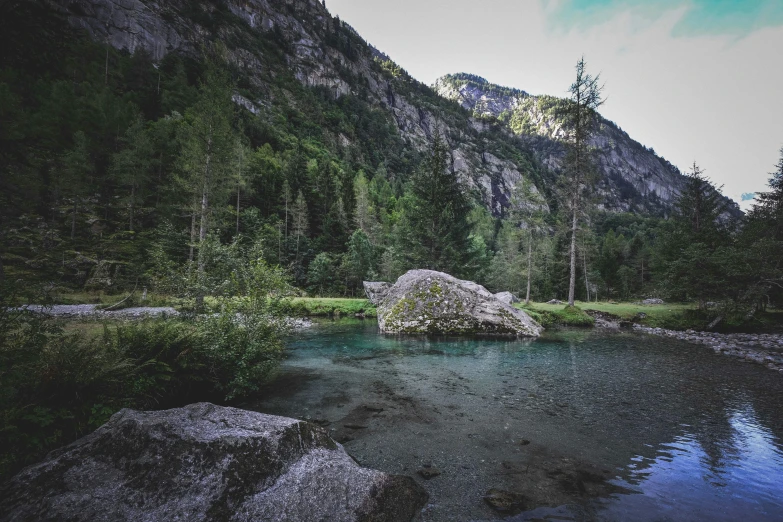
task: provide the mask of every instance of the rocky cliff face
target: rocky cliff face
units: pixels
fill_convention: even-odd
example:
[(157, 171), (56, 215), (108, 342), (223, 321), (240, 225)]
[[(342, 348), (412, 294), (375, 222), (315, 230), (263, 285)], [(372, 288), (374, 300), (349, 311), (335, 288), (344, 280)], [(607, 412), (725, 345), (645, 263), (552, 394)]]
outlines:
[[(599, 206), (610, 211), (633, 211), (666, 215), (684, 185), (685, 178), (677, 168), (648, 148), (635, 141), (614, 123), (599, 116), (597, 129), (590, 143), (596, 150), (596, 157), (599, 174)], [(539, 160), (551, 170), (558, 171), (565, 153), (563, 142), (567, 133), (556, 111), (563, 100), (547, 96), (533, 96), (521, 90), (501, 87), (473, 75), (458, 74), (442, 77), (436, 82), (435, 89), (443, 97), (456, 101), (464, 108), (472, 112), (476, 121), (497, 120), (532, 149)], [(727, 200), (733, 213), (739, 211), (734, 202)]]
[[(470, 115), (455, 104), (442, 100), (429, 88), (411, 78), (385, 55), (365, 42), (350, 26), (331, 16), (321, 2), (313, 0), (230, 0), (210, 2), (131, 0), (51, 0), (67, 13), (71, 24), (86, 29), (94, 39), (133, 53), (143, 50), (158, 60), (171, 51), (196, 54), (204, 41), (217, 39), (225, 42), (230, 60), (246, 74), (254, 92), (254, 97), (235, 95), (234, 101), (261, 117), (277, 95), (270, 87), (269, 77), (278, 73), (267, 58), (265, 48), (259, 41), (273, 39), (284, 41), (287, 69), (302, 85), (326, 90), (332, 97), (357, 96), (367, 100), (378, 110), (383, 111), (409, 147), (419, 152), (424, 151), (437, 128), (445, 138), (451, 151), (453, 171), (480, 200), (498, 216), (509, 203), (510, 191), (523, 176), (534, 176), (539, 186), (542, 178), (531, 167), (532, 156), (504, 144), (487, 143), (481, 132), (470, 125)], [(344, 146), (352, 144), (348, 138), (336, 132), (334, 140)]]

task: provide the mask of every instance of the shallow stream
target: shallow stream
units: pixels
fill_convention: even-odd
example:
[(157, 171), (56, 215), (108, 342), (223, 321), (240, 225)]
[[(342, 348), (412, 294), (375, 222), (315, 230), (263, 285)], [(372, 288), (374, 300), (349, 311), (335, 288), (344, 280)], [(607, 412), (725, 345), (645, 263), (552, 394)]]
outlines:
[[(596, 330), (554, 330), (537, 340), (401, 337), (378, 334), (375, 321), (318, 322), (312, 329), (296, 332), (277, 381), (264, 390), (264, 399), (245, 407), (268, 413), (311, 420), (324, 426), (364, 466), (415, 477), (431, 495), (421, 520), (510, 520), (783, 521), (783, 376), (762, 367), (715, 354), (712, 350), (673, 339)], [(500, 513), (483, 499), (492, 488), (509, 493), (500, 497), (507, 510)], [(426, 481), (417, 472), (437, 470), (440, 474)]]

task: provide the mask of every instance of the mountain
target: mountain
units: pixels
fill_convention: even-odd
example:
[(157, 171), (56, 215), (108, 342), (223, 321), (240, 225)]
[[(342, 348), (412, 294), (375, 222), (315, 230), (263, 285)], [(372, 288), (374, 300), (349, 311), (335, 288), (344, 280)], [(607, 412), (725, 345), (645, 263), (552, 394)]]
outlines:
[[(330, 14), (322, 3), (314, 0), (187, 1), (155, 2), (139, 0), (54, 0), (67, 14), (72, 25), (86, 29), (95, 40), (132, 53), (144, 51), (158, 62), (171, 52), (196, 56), (206, 41), (219, 40), (225, 44), (230, 62), (241, 72), (243, 79), (233, 100), (266, 121), (274, 121), (282, 106), (291, 105), (297, 94), (293, 88), (279, 80), (286, 78), (340, 103), (365, 105), (379, 124), (391, 124), (403, 147), (415, 153), (423, 151), (437, 127), (444, 134), (451, 150), (451, 169), (496, 216), (509, 204), (510, 189), (524, 176), (531, 176), (538, 187), (545, 183), (548, 170), (535, 162), (530, 151), (520, 147), (512, 137), (484, 131), (471, 124), (470, 112), (440, 97), (430, 88), (413, 79), (384, 54), (365, 42), (352, 27)], [(323, 126), (329, 135), (327, 141), (346, 149), (367, 140), (368, 136), (361, 129), (363, 122), (333, 125), (327, 120)], [(393, 174), (402, 167), (390, 164), (382, 152), (374, 158), (362, 153), (361, 161), (375, 169), (380, 163)], [(270, 40), (278, 44), (276, 49), (269, 45)]]
[[(330, 14), (322, 3), (313, 0), (188, 2), (183, 0), (161, 3), (138, 0), (55, 0), (67, 12), (72, 25), (87, 29), (94, 39), (133, 53), (142, 49), (158, 61), (170, 52), (196, 55), (206, 41), (217, 39), (225, 43), (230, 60), (246, 78), (233, 100), (260, 117), (272, 121), (278, 105), (290, 96), (274, 77), (290, 76), (302, 85), (334, 99), (349, 98), (359, 100), (393, 127), (402, 147), (421, 153), (437, 127), (445, 135), (451, 152), (451, 169), (495, 215), (502, 215), (510, 203), (510, 191), (523, 176), (531, 177), (538, 188), (551, 195), (551, 182), (565, 150), (561, 140), (565, 132), (554, 110), (562, 100), (547, 96), (533, 96), (523, 91), (496, 86), (477, 76), (465, 74), (448, 75), (438, 80), (433, 90), (413, 79), (387, 56), (364, 41), (353, 28)], [(667, 214), (685, 179), (674, 166), (631, 138), (615, 124), (601, 117), (593, 142), (598, 152), (599, 206), (610, 211), (627, 211), (658, 215)], [(326, 125), (330, 140), (344, 149), (367, 139), (357, 127), (337, 128)], [(278, 40), (283, 52), (273, 57), (266, 40)], [(373, 167), (383, 162), (386, 169), (396, 170), (381, 158), (361, 158)]]
[[(596, 131), (590, 141), (596, 152), (598, 177), (599, 207), (609, 211), (635, 212), (658, 215), (668, 213), (684, 184), (685, 178), (676, 167), (647, 147), (634, 140), (617, 125), (599, 115)], [(489, 121), (498, 123), (518, 137), (524, 145), (534, 152), (536, 158), (550, 169), (557, 172), (565, 153), (563, 141), (566, 135), (562, 119), (558, 115), (558, 109), (566, 100), (549, 96), (535, 96), (521, 90), (495, 85), (476, 75), (462, 73), (440, 77), (433, 87), (441, 96), (455, 101), (471, 112), (476, 122)], [(726, 198), (726, 202), (732, 214), (740, 213), (736, 203)]]

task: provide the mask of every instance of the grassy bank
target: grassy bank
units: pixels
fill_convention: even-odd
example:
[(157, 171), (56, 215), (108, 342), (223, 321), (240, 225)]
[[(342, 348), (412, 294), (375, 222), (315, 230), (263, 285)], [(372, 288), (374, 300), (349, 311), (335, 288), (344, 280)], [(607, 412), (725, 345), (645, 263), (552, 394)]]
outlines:
[(377, 317), (377, 311), (375, 307), (367, 299), (357, 298), (320, 298), (301, 297), (297, 298), (284, 299), (280, 305), (282, 313), (292, 316), (331, 316), (335, 317), (344, 316), (352, 316)]
[[(638, 303), (588, 302), (576, 301), (576, 307), (584, 311), (594, 310), (613, 315), (622, 321), (630, 321), (649, 327), (657, 327), (676, 330), (684, 330), (688, 329), (703, 330), (717, 317), (723, 312), (716, 310), (698, 310), (695, 304), (685, 304), (679, 303), (655, 305), (643, 305)], [(734, 316), (728, 315), (714, 329), (718, 332), (731, 332), (735, 331), (754, 332), (768, 332), (783, 331), (783, 311), (775, 310), (756, 314), (752, 319), (745, 319), (744, 315)], [(514, 306), (525, 310), (545, 326), (557, 325), (574, 326), (588, 326), (585, 313), (579, 314), (562, 304), (532, 303), (526, 306), (520, 303)]]

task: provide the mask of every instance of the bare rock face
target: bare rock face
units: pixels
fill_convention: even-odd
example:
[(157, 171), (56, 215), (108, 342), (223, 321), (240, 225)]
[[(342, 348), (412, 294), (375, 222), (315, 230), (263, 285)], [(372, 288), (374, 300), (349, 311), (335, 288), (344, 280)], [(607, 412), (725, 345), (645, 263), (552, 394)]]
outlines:
[(505, 291), (494, 294), (496, 298), (505, 303), (511, 305), (520, 302), (519, 298), (510, 292)]
[(525, 313), (500, 300), (476, 282), (460, 280), (441, 272), (426, 270), (411, 270), (399, 278), (382, 299), (377, 302), (379, 327), (384, 333), (472, 334), (507, 334), (538, 337), (544, 329)]
[(180, 520), (281, 521), (286, 520), (410, 521), (426, 502), (427, 494), (411, 477), (391, 475), (361, 467), (320, 428), (307, 422), (204, 403), (181, 408), (152, 412), (121, 410), (98, 430), (64, 448), (50, 453), (45, 461), (25, 469), (0, 488), (0, 520), (147, 521)]

